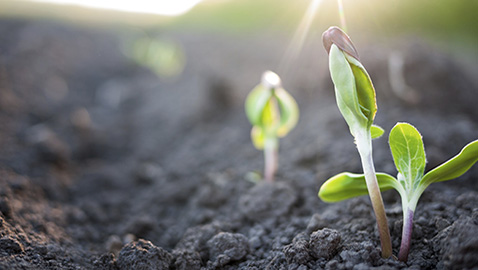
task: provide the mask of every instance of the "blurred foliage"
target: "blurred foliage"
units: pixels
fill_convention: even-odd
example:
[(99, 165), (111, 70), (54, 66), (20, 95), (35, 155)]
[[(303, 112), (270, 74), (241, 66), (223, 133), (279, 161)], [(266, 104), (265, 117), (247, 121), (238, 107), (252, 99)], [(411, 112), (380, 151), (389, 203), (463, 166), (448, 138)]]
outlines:
[(251, 0), (234, 0), (224, 1), (220, 3), (210, 3), (206, 0), (188, 13), (178, 18), (170, 24), (174, 27), (203, 29), (209, 29), (215, 31), (225, 31), (233, 33), (250, 33), (256, 31), (261, 31), (270, 28), (285, 27), (278, 29), (282, 30), (294, 30), (297, 23), (303, 14), (310, 0), (295, 0), (292, 6), (290, 1), (280, 0), (263, 0), (259, 1)]
[[(419, 37), (435, 45), (474, 61), (478, 60), (478, 0), (424, 0), (420, 1), (412, 0), (343, 0), (344, 11), (348, 32), (357, 37), (357, 33), (362, 33), (364, 38), (379, 38), (393, 40), (402, 36), (414, 38)], [(295, 31), (312, 0), (263, 0), (259, 1), (251, 0), (235, 0), (223, 1), (218, 4), (210, 3), (206, 2), (194, 8), (191, 12), (172, 21), (168, 26), (173, 28), (194, 29), (204, 31), (218, 31), (236, 34), (255, 34), (259, 35), (265, 31), (281, 32), (289, 34)], [(318, 10), (310, 30), (311, 34), (320, 38), (321, 33), (331, 25), (341, 26), (337, 0), (321, 0)]]
[[(381, 34), (387, 34), (391, 35), (412, 32), (448, 39), (452, 37), (461, 36), (474, 42), (478, 41), (478, 0), (424, 0), (420, 1), (412, 0), (343, 0), (344, 10), (348, 27), (352, 29), (377, 32)], [(294, 1), (284, 0), (231, 0), (215, 5), (205, 3), (200, 5), (184, 16), (177, 19), (173, 24), (182, 26), (220, 29), (228, 31), (246, 31), (261, 30), (265, 27), (277, 27), (285, 31), (294, 30), (312, 0), (298, 0)], [(337, 0), (322, 0), (313, 27), (325, 30), (329, 25), (340, 25), (338, 13)]]
[(472, 42), (478, 45), (478, 1), (474, 0), (439, 0), (441, 1), (427, 0), (418, 1), (410, 0), (391, 0), (387, 1), (373, 0), (366, 0), (356, 1), (346, 0), (344, 6), (349, 26), (355, 26), (360, 29), (368, 29), (375, 32), (386, 35), (408, 34), (411, 33), (448, 41)]
[(169, 78), (178, 76), (183, 70), (185, 66), (186, 58), (180, 45), (180, 44), (171, 39), (163, 38), (152, 38), (145, 36), (141, 37), (124, 40), (123, 51), (126, 56), (132, 59), (138, 64), (147, 67), (159, 76), (163, 78)]

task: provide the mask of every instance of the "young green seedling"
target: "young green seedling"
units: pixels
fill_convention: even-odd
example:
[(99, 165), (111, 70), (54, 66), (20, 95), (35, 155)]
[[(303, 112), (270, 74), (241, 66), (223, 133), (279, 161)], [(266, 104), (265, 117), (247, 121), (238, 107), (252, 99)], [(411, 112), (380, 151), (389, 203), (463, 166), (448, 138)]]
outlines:
[(372, 82), (367, 72), (359, 60), (358, 54), (350, 38), (339, 27), (330, 27), (323, 35), (323, 40), (324, 46), (329, 54), (329, 69), (335, 88), (336, 99), (338, 107), (349, 127), (351, 133), (355, 140), (361, 160), (368, 190), (377, 222), (381, 242), (382, 252), (382, 257), (386, 258), (390, 257), (392, 253), (392, 249), (389, 230), (383, 202), (375, 173), (372, 155), (372, 138), (381, 136), (384, 133), (382, 129), (373, 125), (374, 118), (377, 110), (375, 92)]
[[(418, 200), (426, 188), (432, 183), (450, 180), (454, 179), (462, 175), (472, 167), (478, 160), (478, 140), (473, 141), (464, 147), (459, 154), (424, 175), (424, 171), (426, 162), (426, 158), (421, 135), (412, 125), (405, 123), (399, 123), (390, 131), (389, 142), (391, 150), (398, 173), (397, 178), (384, 173), (378, 173), (377, 175), (379, 186), (382, 191), (388, 190), (393, 188), (397, 190), (400, 195), (402, 200), (403, 218), (402, 239), (398, 258), (402, 261), (407, 261), (411, 240), (413, 222), (413, 218)], [(367, 194), (366, 180), (364, 174), (341, 173), (327, 180), (322, 186), (319, 192), (319, 197), (323, 200), (329, 202), (335, 202)]]
[(294, 99), (281, 85), (281, 79), (277, 74), (271, 71), (263, 72), (261, 84), (257, 85), (251, 92), (246, 99), (245, 108), (246, 114), (253, 127), (251, 131), (251, 138), (255, 147), (259, 150), (264, 150), (265, 165), (264, 172), (264, 179), (269, 182), (273, 182), (275, 173), (278, 166), (278, 156), (279, 138), (284, 137), (294, 128), (298, 121), (299, 115), (298, 105)]

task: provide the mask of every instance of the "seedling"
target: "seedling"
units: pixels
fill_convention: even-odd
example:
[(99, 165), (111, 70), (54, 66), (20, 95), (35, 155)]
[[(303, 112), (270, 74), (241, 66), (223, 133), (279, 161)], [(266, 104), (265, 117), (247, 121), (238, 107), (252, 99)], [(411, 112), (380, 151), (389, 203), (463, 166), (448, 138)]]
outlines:
[[(382, 191), (388, 190), (393, 188), (397, 190), (401, 197), (402, 202), (403, 218), (402, 239), (398, 258), (402, 261), (406, 262), (409, 254), (413, 223), (413, 218), (418, 200), (423, 192), (430, 184), (454, 179), (462, 175), (472, 167), (478, 160), (478, 140), (473, 141), (464, 147), (459, 154), (424, 175), (426, 160), (422, 137), (415, 127), (406, 123), (399, 123), (390, 131), (389, 142), (395, 165), (398, 171), (397, 179), (385, 173), (378, 173), (377, 175), (379, 186)], [(331, 178), (324, 183), (320, 189), (319, 193), (319, 197), (326, 202), (335, 202), (367, 194), (366, 178), (363, 174), (341, 173)]]
[(377, 108), (374, 88), (370, 77), (360, 61), (357, 51), (349, 37), (339, 27), (332, 27), (323, 33), (323, 40), (324, 46), (329, 54), (329, 69), (335, 88), (336, 99), (338, 107), (349, 127), (351, 133), (355, 140), (361, 160), (368, 191), (376, 218), (381, 241), (382, 257), (387, 258), (391, 256), (392, 250), (389, 230), (383, 202), (376, 176), (372, 155), (372, 138), (378, 137), (383, 134), (383, 130), (373, 124)]
[(264, 150), (265, 165), (264, 172), (264, 179), (269, 182), (273, 182), (275, 173), (278, 166), (278, 158), (279, 138), (284, 137), (294, 128), (298, 121), (299, 115), (299, 110), (296, 102), (292, 96), (282, 87), (280, 77), (275, 73), (271, 71), (265, 71), (262, 76), (262, 82), (253, 89), (246, 99), (245, 108), (246, 113), (249, 120), (253, 126), (251, 132), (251, 138), (254, 145), (258, 150)]

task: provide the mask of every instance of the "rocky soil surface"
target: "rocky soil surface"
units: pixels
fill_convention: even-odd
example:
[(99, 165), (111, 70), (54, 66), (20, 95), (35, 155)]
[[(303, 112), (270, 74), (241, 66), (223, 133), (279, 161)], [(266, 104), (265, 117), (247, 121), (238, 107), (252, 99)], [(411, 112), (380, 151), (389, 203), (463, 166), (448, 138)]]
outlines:
[[(281, 140), (279, 172), (274, 184), (250, 182), (250, 173), (263, 168), (263, 154), (252, 147), (249, 136), (250, 126), (242, 109), (245, 96), (259, 81), (262, 71), (276, 68), (289, 41), (277, 35), (240, 36), (206, 33), (157, 31), (157, 36), (171, 38), (182, 44), (187, 63), (184, 71), (177, 79), (164, 79), (126, 57), (121, 49), (122, 39), (130, 33), (125, 30), (98, 29), (45, 22), (2, 20), (0, 24), (0, 269), (285, 269), (296, 270), (319, 269), (478, 269), (478, 166), (457, 180), (432, 185), (422, 197), (416, 210), (409, 263), (381, 258), (377, 231), (369, 199), (362, 197), (334, 204), (325, 204), (317, 196), (320, 185), (331, 176), (344, 171), (361, 172), (360, 161), (351, 136), (337, 108), (327, 66), (327, 59), (319, 37), (312, 37), (299, 57), (281, 75), (286, 89), (298, 100), (302, 118), (289, 136)], [(423, 134), (427, 155), (427, 171), (458, 153), (463, 146), (478, 137), (478, 96), (477, 65), (472, 68), (422, 42), (414, 41), (393, 46), (358, 43), (358, 51), (376, 86), (379, 110), (375, 122), (389, 131), (397, 121), (411, 122)], [(396, 255), (400, 244), (402, 217), (400, 198), (393, 190), (383, 194)], [(376, 170), (396, 174), (385, 136), (373, 142)], [(396, 77), (400, 77), (407, 87), (397, 88)]]

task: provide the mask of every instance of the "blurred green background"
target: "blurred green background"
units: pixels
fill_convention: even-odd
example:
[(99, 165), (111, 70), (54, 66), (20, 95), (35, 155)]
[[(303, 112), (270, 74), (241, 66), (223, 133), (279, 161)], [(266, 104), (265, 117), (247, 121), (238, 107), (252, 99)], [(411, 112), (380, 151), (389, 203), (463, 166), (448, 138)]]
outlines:
[[(68, 23), (107, 27), (118, 29), (140, 28), (146, 31), (165, 30), (180, 31), (213, 32), (228, 35), (260, 35), (264, 32), (292, 36), (313, 0), (205, 0), (184, 15), (169, 17), (147, 14), (140, 14), (90, 9), (76, 6), (61, 5), (24, 1), (1, 0), (0, 18), (31, 18), (43, 20), (58, 20)], [(356, 39), (361, 34), (368, 39), (391, 40), (403, 37), (420, 37), (441, 48), (478, 64), (478, 0), (356, 0), (342, 0), (344, 13), (348, 32)], [(332, 25), (341, 26), (338, 7), (338, 0), (321, 0), (308, 34), (314, 36), (320, 36), (325, 29)]]
[[(186, 14), (173, 18), (167, 18), (155, 15), (137, 14), (91, 9), (72, 6), (15, 0), (2, 0), (0, 11), (0, 17), (31, 17), (43, 19), (58, 19), (73, 22), (90, 23), (138, 25), (150, 27), (175, 27), (202, 30), (208, 30), (241, 33), (254, 31), (258, 32), (272, 28), (282, 31), (294, 31), (298, 23), (312, 0), (205, 0)], [(394, 35), (410, 32), (424, 34), (430, 37), (448, 39), (458, 38), (462, 42), (478, 42), (478, 0), (386, 0), (342, 0), (345, 14), (349, 30), (366, 30), (388, 35)], [(328, 25), (339, 24), (339, 20), (336, 0), (322, 0), (318, 9), (313, 27), (323, 28)]]

